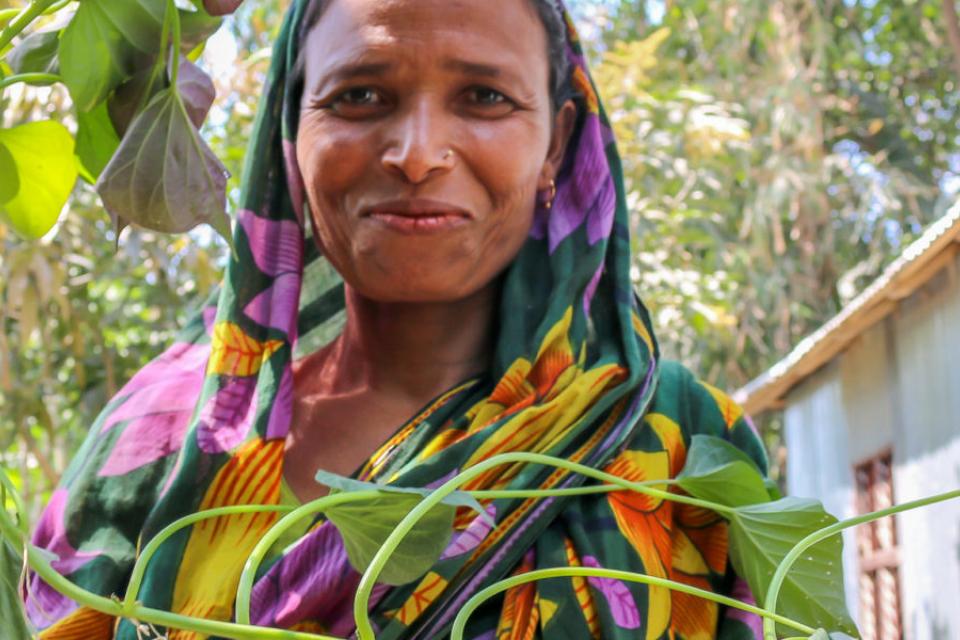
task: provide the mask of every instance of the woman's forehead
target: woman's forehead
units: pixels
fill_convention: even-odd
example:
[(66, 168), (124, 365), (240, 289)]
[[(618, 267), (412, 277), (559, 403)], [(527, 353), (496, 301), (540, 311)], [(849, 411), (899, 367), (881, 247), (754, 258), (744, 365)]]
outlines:
[(503, 68), (536, 75), (548, 70), (545, 30), (529, 0), (375, 0), (332, 0), (321, 18), (308, 35), (305, 43), (308, 69), (313, 68), (309, 75), (316, 79), (344, 66), (356, 65), (360, 61), (395, 55), (420, 58), (442, 54), (444, 59), (435, 61), (451, 67), (457, 61)]

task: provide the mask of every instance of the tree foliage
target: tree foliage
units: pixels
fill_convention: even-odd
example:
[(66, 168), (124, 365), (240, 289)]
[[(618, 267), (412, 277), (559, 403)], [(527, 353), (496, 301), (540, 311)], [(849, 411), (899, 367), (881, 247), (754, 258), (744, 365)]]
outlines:
[(852, 298), (902, 246), (944, 211), (949, 196), (955, 194), (960, 145), (955, 67), (945, 63), (959, 54), (948, 46), (947, 17), (939, 0), (897, 2), (750, 0), (690, 0), (682, 2), (624, 2), (599, 12), (598, 80), (606, 96), (621, 145), (636, 228), (636, 282), (655, 311), (667, 350), (719, 385), (737, 386), (754, 377)]

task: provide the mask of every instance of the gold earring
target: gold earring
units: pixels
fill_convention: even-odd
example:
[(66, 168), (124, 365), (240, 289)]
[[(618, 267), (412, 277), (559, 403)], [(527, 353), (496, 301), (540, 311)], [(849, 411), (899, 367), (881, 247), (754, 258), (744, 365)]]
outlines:
[(550, 184), (550, 190), (549, 194), (544, 203), (544, 208), (547, 210), (551, 210), (556, 196), (557, 190), (556, 184), (555, 180), (551, 179)]

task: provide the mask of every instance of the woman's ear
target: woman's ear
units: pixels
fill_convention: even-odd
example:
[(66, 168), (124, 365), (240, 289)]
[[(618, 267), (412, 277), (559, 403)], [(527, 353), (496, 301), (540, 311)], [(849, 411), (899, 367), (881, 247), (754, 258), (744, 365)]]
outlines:
[(551, 181), (555, 179), (562, 165), (566, 149), (573, 132), (576, 121), (577, 111), (575, 103), (571, 100), (567, 100), (557, 111), (554, 120), (550, 143), (545, 163), (541, 172), (539, 189), (545, 189), (549, 187)]

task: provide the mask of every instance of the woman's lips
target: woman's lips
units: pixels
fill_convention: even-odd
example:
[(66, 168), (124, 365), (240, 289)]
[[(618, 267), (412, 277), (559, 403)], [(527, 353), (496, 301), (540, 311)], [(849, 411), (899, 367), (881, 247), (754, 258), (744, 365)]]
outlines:
[(428, 234), (452, 230), (467, 224), (471, 219), (470, 214), (464, 210), (445, 203), (423, 200), (410, 200), (384, 203), (371, 207), (366, 211), (366, 217), (377, 223), (397, 232), (412, 234)]

